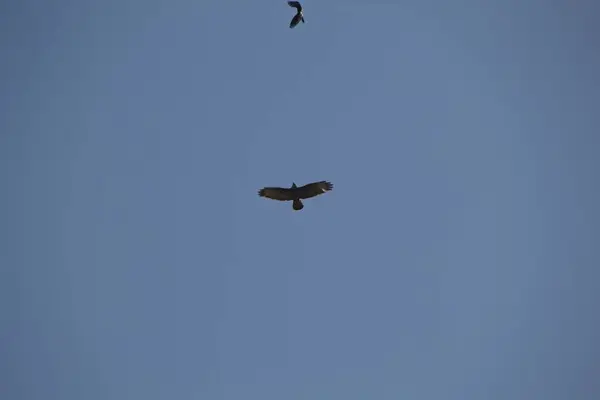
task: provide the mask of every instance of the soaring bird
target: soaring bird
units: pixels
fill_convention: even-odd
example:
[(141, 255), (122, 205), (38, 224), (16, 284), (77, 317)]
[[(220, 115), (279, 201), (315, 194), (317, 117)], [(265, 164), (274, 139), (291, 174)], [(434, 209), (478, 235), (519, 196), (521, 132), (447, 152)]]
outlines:
[(324, 193), (333, 189), (333, 184), (327, 181), (318, 181), (320, 182), (315, 182), (299, 187), (298, 188), (294, 182), (290, 188), (270, 187), (261, 188), (258, 192), (258, 196), (281, 201), (293, 201), (293, 209), (297, 211), (302, 210), (304, 206), (301, 200), (311, 198)]
[(291, 7), (296, 8), (297, 12), (292, 19), (290, 23), (290, 28), (294, 28), (301, 20), (304, 24), (305, 22), (303, 14), (303, 10), (302, 6), (299, 1), (288, 1), (288, 5)]

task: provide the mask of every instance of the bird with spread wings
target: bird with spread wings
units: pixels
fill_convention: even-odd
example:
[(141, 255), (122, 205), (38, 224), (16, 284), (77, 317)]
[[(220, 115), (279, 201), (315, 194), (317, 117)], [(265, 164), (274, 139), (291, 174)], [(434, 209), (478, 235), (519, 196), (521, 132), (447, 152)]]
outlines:
[(291, 7), (296, 8), (297, 12), (292, 19), (289, 26), (290, 28), (294, 28), (299, 22), (305, 23), (304, 17), (303, 14), (303, 8), (299, 1), (288, 1), (288, 5)]
[(322, 194), (333, 189), (333, 184), (327, 181), (318, 181), (320, 182), (315, 182), (299, 187), (298, 188), (294, 182), (290, 188), (272, 187), (267, 187), (263, 188), (258, 191), (258, 196), (280, 201), (292, 201), (293, 209), (297, 211), (302, 210), (304, 206), (301, 200), (311, 198)]

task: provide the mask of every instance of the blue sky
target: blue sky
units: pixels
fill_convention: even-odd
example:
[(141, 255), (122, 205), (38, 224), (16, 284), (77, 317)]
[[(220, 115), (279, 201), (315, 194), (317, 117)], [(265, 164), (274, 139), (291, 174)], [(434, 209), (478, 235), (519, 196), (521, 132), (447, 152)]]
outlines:
[[(600, 395), (599, 245), (598, 139), (600, 110), (597, 18), (600, 8), (596, 1), (440, 1), (304, 2), (306, 24), (287, 28), (294, 11), (283, 1), (201, 1), (175, 0), (23, 1), (2, 7), (1, 24), (0, 167), (1, 182), (0, 391), (4, 400), (177, 399), (387, 399), (592, 400)], [(305, 202), (302, 212), (292, 212), (291, 205), (257, 197), (262, 186), (287, 186), (320, 180), (334, 182), (334, 191)]]

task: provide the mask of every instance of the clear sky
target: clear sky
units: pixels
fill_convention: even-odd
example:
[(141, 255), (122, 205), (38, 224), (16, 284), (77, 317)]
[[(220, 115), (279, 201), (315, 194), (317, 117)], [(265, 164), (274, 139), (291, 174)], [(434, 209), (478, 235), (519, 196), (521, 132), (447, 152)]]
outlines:
[[(599, 152), (600, 98), (599, 1), (509, 0), (304, 1), (306, 23), (289, 30), (294, 10), (283, 1), (168, 0), (22, 0), (1, 6), (0, 65), (0, 249), (0, 397), (4, 400), (295, 400), (308, 399), (531, 400), (600, 399), (600, 273)], [(295, 213), (289, 204), (257, 197), (261, 186), (291, 186), (320, 180), (333, 181), (334, 191), (306, 201), (304, 210)]]

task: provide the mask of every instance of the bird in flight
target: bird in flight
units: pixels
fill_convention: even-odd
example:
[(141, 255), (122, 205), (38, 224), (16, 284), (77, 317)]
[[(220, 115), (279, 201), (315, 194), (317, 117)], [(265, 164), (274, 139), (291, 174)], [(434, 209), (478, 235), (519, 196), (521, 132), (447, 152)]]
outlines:
[(290, 28), (294, 28), (299, 22), (305, 23), (302, 6), (299, 1), (288, 1), (288, 5), (291, 7), (296, 8), (297, 12), (292, 19), (290, 23)]
[(327, 181), (318, 181), (320, 182), (315, 182), (299, 187), (298, 188), (294, 182), (290, 188), (270, 187), (261, 188), (258, 192), (258, 196), (280, 201), (292, 201), (293, 210), (297, 211), (302, 210), (304, 206), (301, 200), (311, 198), (322, 194), (333, 189), (333, 184)]

